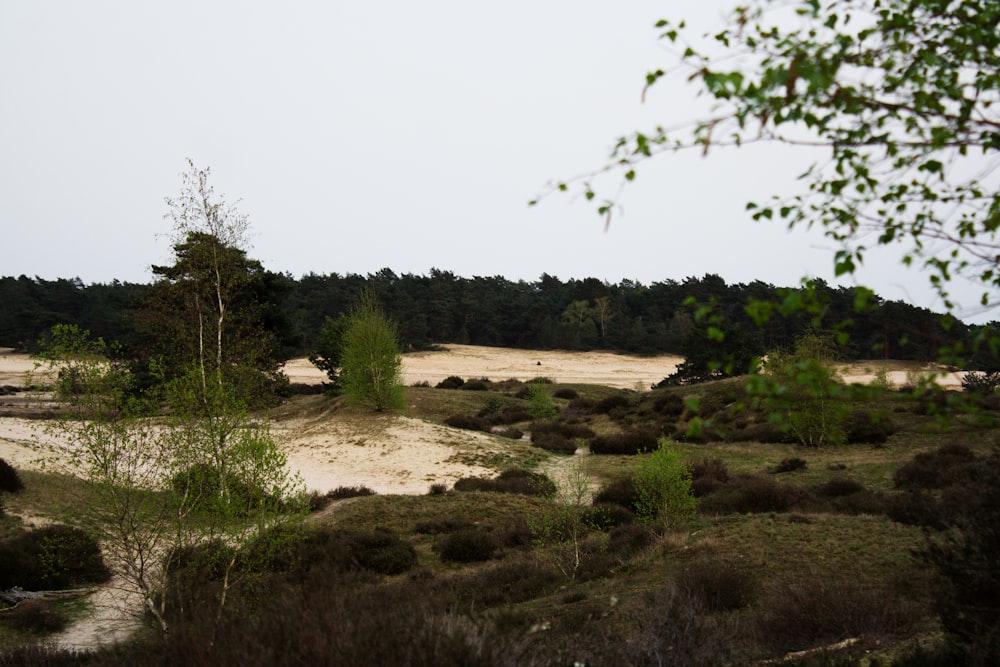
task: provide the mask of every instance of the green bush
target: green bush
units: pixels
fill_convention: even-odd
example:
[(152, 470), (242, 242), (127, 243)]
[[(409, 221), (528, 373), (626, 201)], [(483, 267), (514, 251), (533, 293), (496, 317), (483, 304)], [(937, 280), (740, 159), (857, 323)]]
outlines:
[(28, 532), (0, 543), (0, 588), (5, 589), (18, 586), (26, 590), (41, 590), (70, 588), (82, 585), (105, 582), (110, 579), (110, 572), (105, 564), (97, 541), (80, 529), (63, 525), (51, 525)]
[(698, 500), (692, 491), (690, 469), (669, 441), (661, 439), (657, 450), (643, 456), (634, 470), (634, 483), (637, 495), (636, 508), (636, 515), (641, 522), (659, 524), (669, 530), (684, 529), (694, 521), (698, 504)]

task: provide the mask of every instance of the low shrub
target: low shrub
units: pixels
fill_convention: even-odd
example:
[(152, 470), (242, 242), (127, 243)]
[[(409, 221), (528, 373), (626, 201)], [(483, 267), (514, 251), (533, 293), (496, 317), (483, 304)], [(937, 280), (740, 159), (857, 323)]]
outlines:
[(968, 477), (968, 472), (975, 462), (975, 455), (966, 445), (956, 444), (949, 444), (930, 452), (917, 453), (912, 460), (897, 468), (893, 477), (895, 487), (901, 489), (924, 489), (931, 490), (940, 489)]
[(559, 433), (553, 432), (545, 432), (539, 433), (533, 432), (531, 442), (533, 446), (549, 451), (562, 454), (574, 454), (578, 445)]
[(631, 406), (631, 402), (629, 396), (624, 393), (616, 393), (598, 401), (593, 408), (593, 412), (603, 414), (609, 414), (617, 409), (625, 409)]
[(552, 395), (555, 398), (571, 400), (577, 399), (579, 397), (579, 393), (575, 390), (571, 388), (561, 388), (554, 391)]
[(723, 483), (727, 482), (730, 478), (727, 466), (720, 458), (703, 458), (691, 465), (691, 476), (694, 481), (705, 478), (711, 478)]
[(376, 495), (375, 491), (364, 485), (357, 485), (353, 486), (340, 486), (327, 492), (326, 496), (332, 500), (336, 500), (374, 495)]
[(649, 527), (636, 523), (629, 523), (614, 527), (609, 533), (607, 549), (611, 553), (623, 559), (628, 558), (653, 545), (656, 540), (656, 535)]
[(0, 620), (5, 626), (22, 632), (39, 635), (55, 633), (64, 629), (68, 624), (68, 620), (64, 615), (53, 609), (46, 601), (38, 599), (29, 599), (22, 601), (13, 608), (0, 616)]
[(463, 378), (456, 376), (449, 376), (437, 384), (434, 388), (441, 389), (456, 389), (460, 388), (465, 384), (465, 380)]
[(755, 579), (750, 574), (727, 563), (716, 561), (697, 561), (687, 566), (678, 576), (675, 582), (680, 591), (699, 602), (705, 609), (711, 612), (732, 611), (746, 607), (753, 601), (756, 593)]
[(634, 479), (630, 476), (626, 476), (611, 480), (602, 485), (593, 500), (593, 506), (601, 505), (614, 504), (634, 512), (636, 507), (637, 493), (635, 488)]
[(653, 410), (658, 414), (665, 417), (678, 417), (684, 412), (685, 406), (683, 398), (678, 394), (671, 392), (658, 392), (652, 403)]
[(420, 534), (431, 535), (446, 534), (470, 528), (472, 525), (469, 520), (459, 517), (448, 517), (422, 520), (417, 522), (414, 526), (414, 532)]
[(438, 544), (438, 551), (442, 562), (457, 562), (462, 563), (483, 562), (492, 559), (498, 547), (496, 540), (492, 535), (484, 530), (476, 528), (467, 528), (449, 534)]
[(24, 485), (16, 469), (0, 457), (0, 492), (17, 493), (24, 489)]
[(585, 524), (597, 530), (607, 531), (619, 526), (635, 523), (636, 515), (632, 510), (616, 503), (596, 503), (583, 511), (582, 518)]
[(533, 558), (524, 556), (513, 559), (509, 559), (498, 565), (483, 567), (467, 575), (452, 577), (447, 582), (450, 596), (466, 605), (488, 607), (515, 604), (543, 596), (555, 590), (565, 580), (553, 566)]
[(794, 486), (779, 484), (771, 480), (754, 476), (737, 476), (729, 481), (725, 486), (702, 499), (700, 505), (701, 512), (709, 514), (784, 512), (794, 508), (802, 497), (803, 492)]
[(446, 484), (442, 483), (433, 483), (429, 488), (429, 495), (442, 495), (446, 493), (448, 489)]
[(597, 400), (589, 398), (580, 397), (572, 400), (567, 407), (585, 414), (594, 412), (597, 404)]
[(506, 425), (532, 421), (532, 417), (527, 408), (520, 406), (509, 406), (495, 413), (488, 416), (488, 420), (491, 424), (498, 425)]
[(491, 384), (488, 380), (481, 379), (479, 380), (474, 380), (466, 382), (461, 388), (462, 390), (471, 391), (489, 391)]
[(475, 431), (485, 431), (489, 430), (489, 426), (485, 420), (476, 416), (465, 414), (456, 414), (445, 418), (444, 423), (450, 427)]
[(5, 589), (18, 586), (26, 590), (38, 590), (61, 589), (108, 581), (111, 575), (105, 563), (98, 542), (81, 529), (63, 525), (51, 525), (28, 532), (0, 543), (0, 588)]
[(865, 489), (862, 484), (852, 479), (845, 477), (834, 477), (817, 487), (816, 491), (822, 496), (829, 498), (838, 498), (863, 492)]
[(553, 481), (542, 473), (533, 472), (518, 468), (513, 468), (503, 472), (494, 479), (470, 477), (459, 479), (454, 486), (454, 490), (462, 492), (481, 491), (518, 494), (534, 496), (550, 496), (556, 492), (556, 487)]
[(590, 441), (590, 450), (592, 454), (617, 455), (635, 455), (651, 451), (656, 449), (658, 440), (657, 434), (650, 430), (628, 430), (617, 434), (597, 436)]
[(845, 426), (847, 444), (884, 444), (896, 430), (895, 426), (887, 416), (874, 412), (859, 410), (849, 415)]
[(785, 458), (769, 471), (776, 474), (794, 472), (807, 469), (808, 466), (806, 461), (798, 457)]
[(523, 438), (524, 432), (517, 428), (508, 426), (506, 427), (494, 428), (491, 432), (502, 437), (514, 440), (519, 440)]

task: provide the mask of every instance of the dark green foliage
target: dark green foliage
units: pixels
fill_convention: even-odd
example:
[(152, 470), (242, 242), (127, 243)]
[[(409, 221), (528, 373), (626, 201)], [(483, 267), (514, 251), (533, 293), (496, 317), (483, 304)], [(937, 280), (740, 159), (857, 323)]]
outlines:
[(579, 393), (575, 390), (571, 388), (561, 388), (554, 391), (552, 395), (555, 398), (571, 400), (577, 399), (579, 397)]
[(334, 500), (366, 496), (375, 495), (375, 491), (364, 485), (356, 485), (354, 486), (340, 486), (327, 492), (327, 497)]
[(248, 513), (265, 503), (275, 507), (280, 503), (279, 499), (269, 496), (263, 489), (251, 487), (238, 476), (230, 473), (225, 474), (225, 494), (223, 494), (222, 476), (217, 469), (206, 464), (197, 464), (174, 475), (170, 482), (172, 490), (176, 493), (187, 497), (189, 506), (202, 511), (210, 511), (220, 507), (220, 503), (225, 503), (227, 508)]
[(488, 431), (489, 427), (486, 421), (482, 418), (466, 414), (456, 414), (448, 417), (444, 420), (445, 424), (454, 428), (477, 431)]
[(770, 472), (777, 474), (793, 472), (805, 470), (808, 466), (806, 461), (798, 457), (794, 457), (790, 458), (784, 459), (771, 469)]
[(36, 599), (22, 600), (16, 607), (0, 615), (0, 623), (10, 628), (23, 632), (40, 635), (53, 633), (63, 630), (69, 622), (64, 615), (53, 609), (49, 603), (44, 600)]
[(0, 543), (0, 590), (18, 586), (26, 590), (47, 590), (68, 588), (107, 581), (110, 577), (110, 572), (104, 562), (98, 543), (83, 530), (63, 525), (51, 525), (31, 531)]
[(590, 450), (592, 454), (623, 455), (637, 455), (657, 449), (658, 436), (653, 430), (645, 430), (631, 429), (616, 434), (596, 436), (590, 442)]
[(551, 496), (557, 491), (554, 482), (543, 474), (517, 468), (504, 471), (497, 478), (462, 478), (455, 483), (454, 489), (461, 492), (482, 491), (518, 494), (536, 496)]
[(364, 570), (385, 575), (395, 575), (408, 571), (417, 564), (417, 555), (412, 545), (389, 530), (339, 529), (313, 529), (298, 533), (281, 528), (266, 532), (245, 549), (241, 559), (241, 567), (247, 571), (304, 572), (329, 570), (343, 572)]
[(696, 600), (709, 612), (733, 611), (747, 606), (754, 600), (757, 590), (753, 575), (728, 563), (717, 561), (697, 561), (685, 567), (675, 580), (679, 591)]
[(15, 493), (19, 492), (24, 489), (24, 485), (18, 474), (16, 469), (0, 457), (0, 492)]
[(435, 385), (435, 388), (440, 389), (456, 389), (460, 388), (465, 384), (465, 380), (463, 378), (456, 376), (449, 376)]
[(481, 379), (477, 380), (471, 380), (465, 383), (461, 388), (462, 390), (471, 391), (488, 391), (491, 387), (491, 382), (487, 379)]
[(463, 563), (482, 562), (492, 559), (497, 549), (496, 539), (489, 532), (475, 528), (467, 528), (450, 533), (439, 543), (438, 549), (441, 560), (445, 562), (456, 562)]
[(989, 395), (997, 393), (1000, 388), (1000, 370), (991, 370), (989, 371), (972, 371), (964, 374), (961, 382), (962, 386), (965, 391), (983, 395)]

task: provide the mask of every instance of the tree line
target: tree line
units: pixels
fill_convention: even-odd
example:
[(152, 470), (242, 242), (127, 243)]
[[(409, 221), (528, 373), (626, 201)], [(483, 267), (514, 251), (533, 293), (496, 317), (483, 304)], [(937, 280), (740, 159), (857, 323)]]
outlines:
[[(427, 275), (397, 274), (388, 268), (366, 275), (308, 273), (299, 279), (266, 270), (259, 262), (239, 255), (249, 278), (243, 288), (253, 295), (257, 316), (274, 336), (282, 357), (304, 355), (313, 351), (326, 318), (346, 313), (363, 292), (371, 291), (398, 326), (399, 341), (404, 350), (425, 349), (436, 343), (459, 343), (531, 349), (607, 350), (643, 354), (673, 353), (688, 356), (736, 348), (741, 359), (788, 347), (807, 329), (840, 327), (846, 335), (840, 349), (844, 357), (868, 359), (888, 358), (927, 361), (939, 359), (942, 348), (967, 343), (978, 330), (954, 318), (902, 302), (883, 299), (860, 288), (831, 286), (819, 280), (808, 287), (781, 288), (759, 281), (731, 284), (715, 274), (645, 284), (629, 280), (611, 283), (592, 278), (563, 280), (545, 273), (536, 281), (512, 281), (499, 276), (466, 278), (434, 268)], [(161, 309), (171, 309), (168, 268), (156, 267), (158, 281), (151, 284), (125, 283), (85, 284), (78, 279), (0, 278), (0, 345), (31, 351), (54, 324), (73, 323), (105, 339), (120, 342), (126, 349), (141, 350), (150, 332), (165, 333), (153, 322), (135, 317), (140, 305), (158, 301)], [(809, 298), (812, 309), (760, 319), (748, 304), (777, 304)], [(724, 341), (709, 335), (715, 328), (726, 333)]]

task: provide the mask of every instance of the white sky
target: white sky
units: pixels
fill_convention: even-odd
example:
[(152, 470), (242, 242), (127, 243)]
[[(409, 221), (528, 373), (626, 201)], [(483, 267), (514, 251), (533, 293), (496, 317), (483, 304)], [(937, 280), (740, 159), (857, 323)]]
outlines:
[[(662, 157), (640, 171), (608, 233), (589, 202), (561, 194), (529, 209), (527, 204), (547, 183), (600, 167), (615, 139), (631, 130), (693, 118), (693, 87), (656, 87), (643, 105), (640, 100), (645, 72), (672, 64), (652, 26), (658, 18), (685, 18), (708, 29), (720, 24), (726, 0), (679, 2), (588, 0), (509, 0), (501, 4), (450, 0), (359, 2), (302, 0), (284, 3), (259, 1), (4, 0), (0, 5), (0, 275), (148, 282), (150, 265), (169, 260), (164, 198), (177, 194), (186, 157), (212, 169), (214, 189), (249, 215), (254, 234), (252, 254), (270, 269), (293, 274), (394, 272), (424, 274), (434, 267), (461, 275), (536, 280), (543, 272), (562, 278), (656, 281), (717, 273), (730, 282), (766, 281), (784, 287), (809, 274), (832, 280), (832, 245), (817, 232), (787, 231), (781, 223), (753, 223), (743, 208), (747, 200), (796, 191), (795, 177), (809, 161), (808, 155), (759, 149)], [(892, 257), (872, 255), (862, 279), (882, 296), (939, 309), (919, 273), (903, 270)]]

